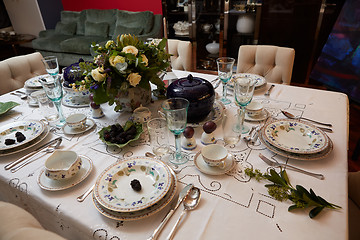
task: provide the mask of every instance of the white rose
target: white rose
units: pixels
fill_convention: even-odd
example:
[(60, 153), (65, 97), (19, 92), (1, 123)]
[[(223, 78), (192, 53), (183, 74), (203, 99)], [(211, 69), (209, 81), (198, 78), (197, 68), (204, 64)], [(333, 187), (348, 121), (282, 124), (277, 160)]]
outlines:
[(143, 54), (141, 55), (142, 59), (142, 64), (143, 62), (145, 66), (148, 66), (148, 61), (147, 57)]
[(129, 81), (130, 85), (134, 87), (136, 87), (139, 83), (141, 80), (141, 75), (140, 75), (137, 73), (130, 73), (128, 77), (127, 76), (127, 81)]
[(109, 59), (110, 65), (114, 67), (114, 65), (115, 67), (117, 63), (125, 63), (125, 58), (121, 56), (111, 56)]
[(130, 45), (125, 47), (124, 47), (122, 51), (123, 52), (127, 53), (131, 53), (136, 56), (138, 53), (138, 49), (135, 47)]
[(97, 69), (93, 69), (91, 72), (91, 75), (94, 79), (95, 80), (99, 82), (104, 81), (106, 77), (106, 73), (102, 73), (100, 72), (104, 70), (100, 69), (101, 68), (95, 68)]

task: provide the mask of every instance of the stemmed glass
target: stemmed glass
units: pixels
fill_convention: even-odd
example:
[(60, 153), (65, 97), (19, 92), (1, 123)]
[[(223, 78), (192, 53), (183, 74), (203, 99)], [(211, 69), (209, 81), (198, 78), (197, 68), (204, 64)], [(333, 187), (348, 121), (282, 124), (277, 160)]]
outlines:
[(244, 125), (245, 111), (246, 106), (250, 103), (253, 97), (255, 86), (255, 85), (257, 81), (249, 77), (237, 77), (234, 79), (235, 83), (234, 90), (235, 94), (235, 98), (236, 104), (240, 107), (239, 122), (240, 124), (238, 128), (243, 133), (245, 133), (249, 131), (249, 127), (248, 127)]
[(223, 84), (223, 97), (219, 100), (224, 104), (230, 104), (231, 102), (231, 100), (227, 98), (227, 84), (230, 78), (231, 80), (233, 67), (235, 60), (234, 58), (226, 57), (222, 57), (215, 60), (217, 61), (218, 73), (220, 79)]
[(60, 127), (64, 125), (65, 124), (65, 120), (62, 109), (61, 104), (61, 100), (63, 96), (63, 93), (61, 85), (60, 76), (55, 75), (52, 80), (46, 79), (48, 80), (42, 79), (40, 79), (40, 82), (47, 96), (55, 105), (59, 115), (59, 121), (56, 125)]
[(162, 104), (162, 108), (164, 111), (165, 116), (169, 130), (174, 134), (175, 138), (175, 142), (176, 152), (171, 155), (169, 159), (171, 163), (178, 164), (182, 164), (187, 163), (188, 159), (187, 155), (181, 152), (181, 134), (184, 131), (187, 124), (187, 113), (189, 105), (190, 104), (188, 100), (183, 98), (171, 98), (166, 100)]
[(59, 71), (59, 67), (57, 57), (53, 56), (43, 57), (42, 61), (45, 66), (47, 73), (53, 77), (54, 78), (58, 75)]

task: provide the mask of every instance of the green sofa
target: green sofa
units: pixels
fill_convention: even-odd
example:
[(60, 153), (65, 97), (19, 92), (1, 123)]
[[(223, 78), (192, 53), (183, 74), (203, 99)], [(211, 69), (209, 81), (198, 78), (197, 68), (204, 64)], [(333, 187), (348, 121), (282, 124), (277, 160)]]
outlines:
[(59, 66), (67, 66), (78, 61), (80, 57), (87, 61), (93, 60), (90, 47), (92, 42), (101, 43), (110, 39), (114, 39), (121, 34), (133, 34), (137, 36), (142, 40), (150, 38), (161, 38), (162, 34), (162, 16), (159, 14), (154, 14), (150, 11), (138, 12), (133, 12), (115, 9), (104, 10), (94, 9), (88, 9), (80, 12), (70, 11), (61, 11), (61, 21), (57, 23), (56, 28), (41, 31), (38, 38), (32, 41), (33, 48), (44, 56), (58, 56)]

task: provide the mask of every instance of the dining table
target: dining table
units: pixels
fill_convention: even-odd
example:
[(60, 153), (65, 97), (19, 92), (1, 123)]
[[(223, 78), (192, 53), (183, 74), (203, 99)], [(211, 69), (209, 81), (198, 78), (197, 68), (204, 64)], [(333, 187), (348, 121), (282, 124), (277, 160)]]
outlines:
[[(93, 186), (102, 172), (111, 164), (138, 157), (144, 157), (146, 152), (152, 152), (145, 123), (143, 133), (139, 139), (122, 148), (108, 146), (100, 140), (98, 132), (104, 127), (118, 123), (122, 124), (131, 118), (131, 112), (114, 111), (114, 106), (110, 106), (106, 103), (101, 105), (104, 116), (100, 118), (92, 118), (91, 110), (88, 106), (82, 107), (62, 105), (65, 116), (75, 113), (83, 113), (96, 124), (88, 131), (78, 134), (65, 134), (62, 128), (50, 125), (48, 134), (37, 144), (11, 154), (0, 154), (0, 200), (13, 203), (32, 213), (45, 228), (69, 239), (90, 239), (115, 240), (148, 239), (170, 210), (175, 206), (178, 195), (183, 188), (191, 183), (201, 190), (201, 198), (197, 207), (192, 211), (188, 211), (175, 234), (174, 239), (322, 239), (348, 239), (348, 216), (347, 157), (349, 128), (349, 105), (348, 98), (344, 93), (279, 84), (275, 84), (269, 95), (264, 95), (272, 83), (268, 83), (255, 90), (253, 98), (261, 102), (271, 119), (286, 119), (281, 110), (301, 116), (332, 124), (332, 132), (325, 132), (332, 144), (332, 149), (325, 155), (317, 158), (299, 159), (287, 157), (270, 150), (258, 139), (253, 143), (244, 140), (246, 133), (242, 134), (240, 142), (234, 145), (226, 145), (223, 140), (221, 122), (225, 109), (239, 108), (234, 102), (234, 92), (230, 87), (228, 93), (232, 103), (224, 105), (219, 102), (222, 91), (221, 83), (215, 90), (217, 108), (213, 110), (210, 120), (216, 123), (217, 127), (214, 133), (216, 144), (225, 145), (234, 160), (234, 166), (224, 174), (208, 174), (198, 168), (194, 161), (204, 146), (200, 140), (203, 130), (202, 126), (204, 122), (187, 124), (194, 127), (197, 146), (192, 150), (182, 150), (189, 156), (189, 161), (176, 167), (172, 166), (176, 173), (176, 192), (170, 202), (161, 210), (153, 214), (136, 219), (117, 220), (105, 216), (97, 209), (91, 194), (82, 202), (77, 201), (77, 197)], [(41, 187), (40, 176), (44, 171), (45, 160), (52, 154), (44, 152), (36, 156), (32, 162), (15, 172), (3, 169), (6, 165), (34, 151), (43, 144), (58, 137), (63, 137), (59, 149), (75, 151), (79, 155), (84, 157), (92, 167), (88, 176), (67, 186), (55, 184), (47, 189)], [(270, 196), (265, 185), (270, 183), (266, 180), (258, 181), (245, 174), (245, 168), (258, 169), (262, 172), (269, 172), (271, 167), (259, 158), (259, 153), (272, 160), (284, 164), (289, 180), (293, 186), (300, 185), (307, 189), (312, 189), (315, 193), (328, 201), (342, 207), (338, 209), (325, 209), (314, 218), (309, 218), (309, 208), (288, 211), (291, 201), (279, 201)], [(6, 92), (0, 98), (0, 102), (14, 101), (21, 104), (0, 116), (0, 125), (21, 121), (42, 119), (41, 108), (29, 106), (28, 101)], [(191, 74), (215, 84), (217, 75), (174, 70), (163, 77), (168, 83)], [(158, 239), (166, 239), (183, 209), (183, 205), (180, 205), (163, 229)], [(158, 113), (162, 100), (155, 98), (147, 107), (151, 110), (152, 118), (161, 117)], [(324, 174), (323, 180), (286, 168), (287, 164), (312, 172)], [(253, 121), (245, 119), (246, 126), (263, 126), (264, 121)], [(168, 140), (173, 150), (175, 142), (171, 133)], [(167, 163), (166, 156), (159, 160)]]

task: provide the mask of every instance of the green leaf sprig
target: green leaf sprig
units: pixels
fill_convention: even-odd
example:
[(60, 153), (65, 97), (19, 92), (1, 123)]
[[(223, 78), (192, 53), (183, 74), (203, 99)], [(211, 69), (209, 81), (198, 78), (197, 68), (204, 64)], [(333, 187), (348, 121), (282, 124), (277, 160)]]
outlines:
[(300, 185), (296, 185), (295, 188), (291, 185), (287, 174), (285, 170), (281, 170), (279, 174), (274, 170), (270, 168), (270, 174), (264, 173), (257, 169), (254, 170), (250, 168), (246, 168), (245, 173), (251, 178), (255, 178), (258, 182), (264, 179), (273, 183), (271, 184), (266, 184), (265, 187), (267, 187), (269, 195), (275, 198), (276, 200), (280, 201), (291, 200), (294, 204), (289, 207), (288, 211), (301, 208), (303, 209), (308, 208), (312, 208), (309, 213), (309, 217), (312, 218), (316, 217), (324, 208), (333, 209), (340, 209), (341, 207), (337, 205), (330, 203), (321, 197), (315, 194), (311, 188), (310, 192)]

